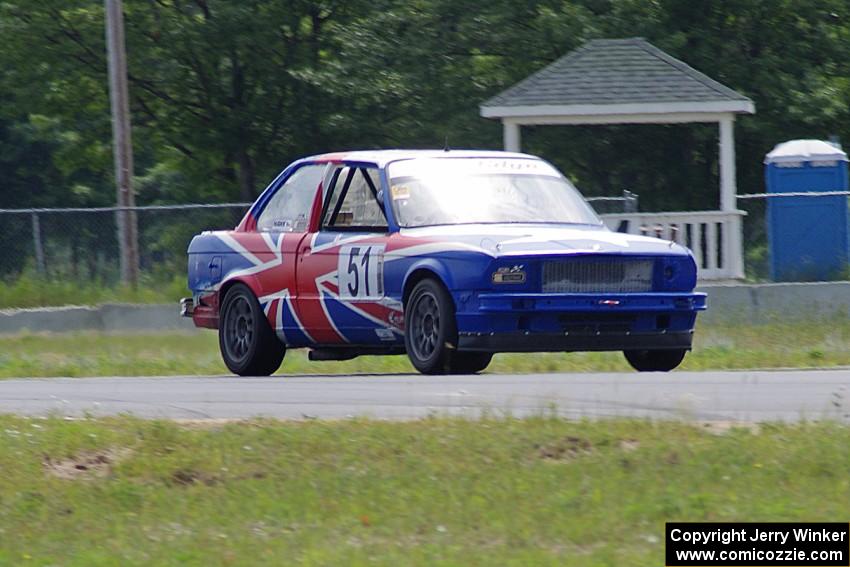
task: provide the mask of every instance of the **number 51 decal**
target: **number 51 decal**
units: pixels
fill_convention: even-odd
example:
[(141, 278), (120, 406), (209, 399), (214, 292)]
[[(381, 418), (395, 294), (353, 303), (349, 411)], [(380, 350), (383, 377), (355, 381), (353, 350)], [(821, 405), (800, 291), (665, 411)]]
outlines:
[(383, 275), (384, 245), (353, 245), (340, 247), (338, 265), (339, 299), (380, 299), (384, 297)]

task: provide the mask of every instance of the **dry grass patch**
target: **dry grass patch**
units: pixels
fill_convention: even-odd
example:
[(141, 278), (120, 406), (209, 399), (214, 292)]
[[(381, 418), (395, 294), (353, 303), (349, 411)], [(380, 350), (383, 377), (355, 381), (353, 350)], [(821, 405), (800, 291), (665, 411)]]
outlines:
[(588, 440), (583, 438), (572, 436), (567, 436), (552, 443), (535, 446), (539, 458), (544, 460), (561, 461), (571, 460), (581, 456), (590, 454), (594, 448), (592, 443)]
[(107, 450), (82, 452), (74, 456), (61, 459), (54, 459), (48, 455), (43, 458), (42, 465), (44, 470), (48, 475), (65, 480), (86, 480), (111, 476), (113, 465), (127, 457), (132, 451), (127, 448), (112, 448)]

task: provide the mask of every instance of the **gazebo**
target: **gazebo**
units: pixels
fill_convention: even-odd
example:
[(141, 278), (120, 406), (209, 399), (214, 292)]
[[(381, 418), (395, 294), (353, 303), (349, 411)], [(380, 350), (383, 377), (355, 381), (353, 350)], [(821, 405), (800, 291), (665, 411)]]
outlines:
[(521, 125), (542, 125), (719, 123), (720, 198), (718, 211), (613, 214), (602, 216), (609, 226), (628, 226), (630, 232), (658, 232), (681, 240), (693, 250), (700, 267), (700, 277), (704, 281), (743, 278), (742, 218), (745, 213), (737, 209), (735, 171), (734, 124), (736, 114), (754, 114), (755, 108), (750, 99), (712, 79), (640, 38), (592, 40), (482, 104), (480, 108), (481, 116), (501, 120), (503, 125), (504, 149), (512, 151), (521, 151)]

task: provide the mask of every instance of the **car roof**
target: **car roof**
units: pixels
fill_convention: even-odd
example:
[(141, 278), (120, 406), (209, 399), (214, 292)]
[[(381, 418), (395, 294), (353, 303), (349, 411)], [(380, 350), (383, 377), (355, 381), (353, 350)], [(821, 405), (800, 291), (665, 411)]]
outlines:
[(372, 163), (379, 167), (383, 167), (394, 161), (414, 159), (443, 158), (509, 158), (540, 159), (529, 154), (501, 151), (479, 150), (424, 150), (393, 149), (389, 150), (370, 150), (339, 152), (323, 154), (307, 157), (302, 161), (323, 162), (353, 162)]

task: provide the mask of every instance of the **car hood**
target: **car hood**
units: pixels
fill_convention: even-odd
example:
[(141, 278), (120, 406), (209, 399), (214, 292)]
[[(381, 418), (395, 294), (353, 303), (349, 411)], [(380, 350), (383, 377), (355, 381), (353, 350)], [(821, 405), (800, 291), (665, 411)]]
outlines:
[(661, 239), (615, 232), (603, 227), (580, 225), (575, 226), (523, 224), (473, 224), (461, 225), (426, 227), (400, 230), (403, 236), (458, 243), (477, 248), (490, 255), (498, 257), (519, 255), (586, 254), (590, 253), (644, 255), (649, 254), (688, 255), (689, 251), (683, 246)]

